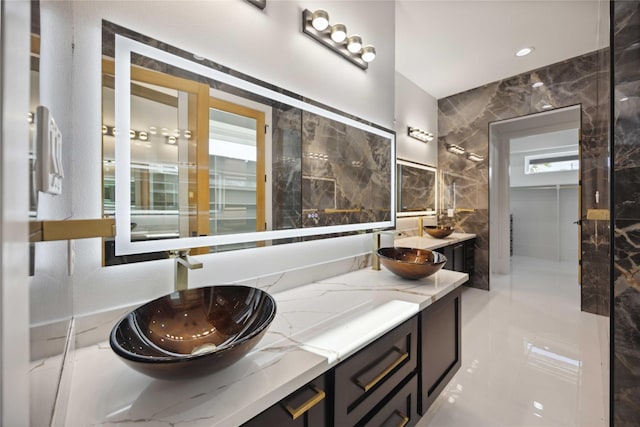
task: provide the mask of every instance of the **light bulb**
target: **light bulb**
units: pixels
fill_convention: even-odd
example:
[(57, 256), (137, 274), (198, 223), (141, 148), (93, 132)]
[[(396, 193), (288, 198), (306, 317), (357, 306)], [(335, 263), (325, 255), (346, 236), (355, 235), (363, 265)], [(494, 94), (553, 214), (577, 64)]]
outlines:
[(328, 27), (329, 23), (329, 17), (327, 12), (323, 10), (315, 10), (312, 15), (312, 26), (318, 31), (324, 31)]
[(336, 24), (331, 27), (331, 38), (334, 42), (339, 43), (343, 43), (347, 36), (346, 30), (346, 26), (342, 24)]
[(361, 56), (362, 60), (368, 63), (374, 60), (376, 56), (376, 52), (374, 46), (369, 45), (362, 48), (362, 52)]
[(352, 53), (359, 53), (362, 48), (362, 41), (360, 36), (356, 35), (352, 36), (350, 36), (347, 40), (347, 49)]

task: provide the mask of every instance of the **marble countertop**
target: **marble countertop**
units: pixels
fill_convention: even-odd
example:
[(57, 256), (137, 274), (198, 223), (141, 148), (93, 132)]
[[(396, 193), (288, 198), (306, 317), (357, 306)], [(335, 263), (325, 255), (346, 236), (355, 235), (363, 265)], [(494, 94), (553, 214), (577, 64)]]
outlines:
[(475, 234), (455, 232), (443, 239), (439, 239), (432, 237), (426, 233), (422, 236), (399, 237), (394, 240), (394, 246), (401, 247), (410, 247), (422, 249), (428, 249), (432, 250), (475, 238)]
[(404, 280), (384, 269), (377, 271), (367, 268), (273, 294), (277, 304), (277, 314), (261, 342), (239, 362), (207, 377), (186, 381), (163, 381), (144, 376), (125, 365), (110, 348), (108, 342), (76, 349), (67, 418), (71, 425), (125, 425), (142, 424), (152, 426), (232, 426), (242, 424), (326, 371), (467, 281), (468, 274), (442, 270), (433, 276), (416, 281)]

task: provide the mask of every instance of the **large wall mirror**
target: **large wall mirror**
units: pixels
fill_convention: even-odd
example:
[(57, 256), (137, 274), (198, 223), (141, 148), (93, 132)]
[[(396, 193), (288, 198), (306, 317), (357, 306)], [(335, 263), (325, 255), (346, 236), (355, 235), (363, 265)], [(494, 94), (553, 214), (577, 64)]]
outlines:
[(398, 217), (425, 215), (437, 215), (436, 204), (437, 199), (436, 168), (425, 165), (399, 159), (397, 162), (397, 197)]
[[(197, 253), (265, 245), (394, 227), (395, 223), (395, 138), (393, 132), (243, 75), (207, 60), (105, 21), (103, 25), (103, 166), (104, 214), (116, 217), (115, 256), (156, 253), (179, 248), (196, 248)], [(107, 265), (110, 245), (113, 251), (114, 242), (107, 242)]]

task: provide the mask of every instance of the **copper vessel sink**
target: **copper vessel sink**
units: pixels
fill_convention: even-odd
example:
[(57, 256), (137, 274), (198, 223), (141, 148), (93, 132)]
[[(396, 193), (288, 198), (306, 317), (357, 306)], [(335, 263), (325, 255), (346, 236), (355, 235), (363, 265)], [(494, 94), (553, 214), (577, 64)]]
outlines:
[(110, 343), (112, 350), (134, 369), (144, 374), (161, 379), (180, 379), (197, 377), (209, 374), (225, 367), (240, 359), (259, 342), (275, 316), (276, 304), (272, 296), (262, 290), (246, 286), (228, 286), (224, 285), (183, 290), (166, 295), (143, 305), (129, 313), (116, 324), (110, 333)]
[(435, 238), (442, 239), (447, 237), (454, 232), (453, 227), (449, 226), (441, 226), (424, 226), (424, 230), (431, 236)]
[(430, 276), (436, 273), (446, 264), (447, 260), (445, 256), (439, 253), (425, 249), (421, 249), (402, 247), (384, 247), (377, 250), (381, 264), (390, 271), (403, 278), (408, 279), (415, 280)]

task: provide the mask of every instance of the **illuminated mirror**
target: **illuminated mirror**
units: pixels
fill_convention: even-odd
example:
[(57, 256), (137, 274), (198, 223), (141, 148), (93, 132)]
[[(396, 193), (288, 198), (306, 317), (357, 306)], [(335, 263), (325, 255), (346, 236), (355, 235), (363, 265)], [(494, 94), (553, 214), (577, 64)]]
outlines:
[(145, 255), (142, 259), (165, 258), (167, 249), (196, 248), (192, 254), (259, 246), (388, 228), (395, 226), (395, 138), (392, 132), (235, 72), (175, 48), (105, 22), (105, 33), (114, 32), (103, 41), (103, 150), (104, 214), (116, 218), (116, 237), (105, 257)]
[(403, 160), (397, 160), (397, 183), (398, 181), (397, 196), (398, 216), (436, 215), (437, 186), (436, 185), (436, 169), (432, 167)]

